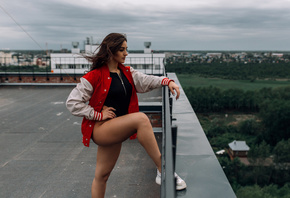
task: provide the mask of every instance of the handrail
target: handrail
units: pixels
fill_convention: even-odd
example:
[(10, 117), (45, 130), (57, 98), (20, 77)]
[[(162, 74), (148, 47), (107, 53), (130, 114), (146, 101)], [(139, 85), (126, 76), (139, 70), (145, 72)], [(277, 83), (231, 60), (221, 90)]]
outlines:
[(174, 166), (175, 161), (174, 163), (175, 154), (173, 152), (173, 145), (172, 134), (170, 109), (169, 98), (169, 91), (167, 86), (165, 86), (162, 91), (163, 101), (162, 109), (163, 119), (163, 124), (162, 145), (162, 157), (161, 186), (161, 198), (176, 198), (175, 182), (174, 171), (175, 173)]

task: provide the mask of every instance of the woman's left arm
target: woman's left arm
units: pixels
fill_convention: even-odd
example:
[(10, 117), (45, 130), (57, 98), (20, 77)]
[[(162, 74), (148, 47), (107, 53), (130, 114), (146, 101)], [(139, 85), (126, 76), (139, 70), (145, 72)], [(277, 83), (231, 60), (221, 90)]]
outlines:
[(180, 94), (180, 93), (178, 85), (172, 80), (171, 80), (164, 76), (161, 77), (150, 75), (145, 74), (136, 70), (131, 67), (130, 68), (130, 69), (134, 82), (137, 92), (141, 93), (148, 92), (154, 89), (159, 88), (165, 85), (166, 87), (167, 85), (174, 96), (176, 91), (176, 98), (177, 100)]

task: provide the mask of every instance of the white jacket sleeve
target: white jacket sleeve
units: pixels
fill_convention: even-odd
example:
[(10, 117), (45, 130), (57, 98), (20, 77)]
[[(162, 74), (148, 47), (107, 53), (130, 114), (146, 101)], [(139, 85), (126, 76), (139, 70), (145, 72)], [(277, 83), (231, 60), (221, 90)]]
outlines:
[(158, 77), (159, 76), (148, 75), (138, 71), (130, 67), (130, 71), (131, 71), (134, 82), (134, 84), (138, 93), (143, 93), (148, 92), (152, 90), (158, 88), (163, 86), (161, 85), (168, 85), (171, 80), (164, 76)]
[(77, 85), (71, 92), (66, 102), (66, 106), (67, 108), (73, 115), (81, 117), (86, 117), (86, 119), (91, 120), (102, 120), (102, 113), (98, 112), (95, 111), (94, 108), (87, 104), (91, 97), (93, 92), (93, 88), (91, 84), (84, 78), (81, 78), (79, 83)]

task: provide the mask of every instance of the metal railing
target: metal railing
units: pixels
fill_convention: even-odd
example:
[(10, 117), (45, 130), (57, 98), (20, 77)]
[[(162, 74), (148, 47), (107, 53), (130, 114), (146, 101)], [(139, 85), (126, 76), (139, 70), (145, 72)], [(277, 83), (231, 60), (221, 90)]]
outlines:
[(162, 146), (162, 161), (161, 184), (161, 198), (175, 198), (176, 196), (176, 180), (174, 175), (175, 169), (176, 144), (176, 141), (177, 127), (172, 127), (172, 103), (170, 102), (169, 91), (167, 86), (165, 86), (162, 91), (163, 101), (162, 111), (163, 117), (163, 123)]

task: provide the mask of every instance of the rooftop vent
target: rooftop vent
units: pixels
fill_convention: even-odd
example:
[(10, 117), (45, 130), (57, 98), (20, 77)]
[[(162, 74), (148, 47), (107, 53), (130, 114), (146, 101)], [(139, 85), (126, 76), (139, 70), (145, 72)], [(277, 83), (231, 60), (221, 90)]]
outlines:
[(144, 42), (145, 49), (146, 48), (150, 48), (151, 44), (151, 42)]
[(144, 46), (145, 46), (144, 52), (145, 54), (149, 54), (153, 52), (152, 51), (150, 48), (151, 44), (151, 42), (144, 42)]
[(79, 42), (72, 42), (72, 45), (73, 47), (71, 51), (74, 55), (75, 54), (80, 53), (80, 49), (78, 48), (79, 44)]
[(74, 48), (78, 48), (79, 44), (79, 42), (72, 42), (73, 49)]

